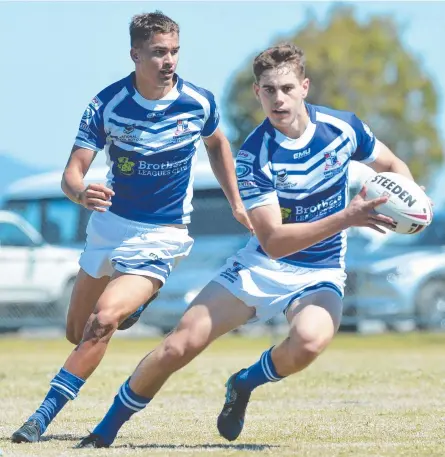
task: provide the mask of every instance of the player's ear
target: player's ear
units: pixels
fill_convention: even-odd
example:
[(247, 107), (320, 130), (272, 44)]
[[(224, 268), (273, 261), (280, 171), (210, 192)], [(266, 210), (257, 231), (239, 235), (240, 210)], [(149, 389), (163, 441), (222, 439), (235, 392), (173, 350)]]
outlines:
[(258, 101), (260, 101), (259, 96), (259, 92), (260, 88), (259, 86), (255, 81), (253, 84), (253, 89), (255, 96)]
[(139, 55), (138, 51), (134, 48), (131, 48), (130, 50), (130, 54), (131, 58), (135, 64), (139, 62)]
[(302, 89), (302, 98), (304, 99), (307, 97), (310, 85), (310, 80), (307, 78), (306, 78), (302, 81), (301, 85)]

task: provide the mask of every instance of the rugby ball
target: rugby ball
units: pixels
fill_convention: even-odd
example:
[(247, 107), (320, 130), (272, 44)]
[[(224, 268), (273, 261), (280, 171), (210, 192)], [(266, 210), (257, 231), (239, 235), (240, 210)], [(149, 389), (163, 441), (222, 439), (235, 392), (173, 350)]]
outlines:
[(423, 190), (413, 181), (399, 174), (391, 172), (383, 172), (374, 175), (368, 179), (365, 183), (367, 190), (365, 199), (369, 200), (377, 198), (381, 196), (388, 196), (388, 201), (384, 204), (380, 205), (375, 208), (376, 212), (392, 218), (394, 222), (391, 230), (400, 234), (415, 234), (421, 232), (431, 223), (433, 216), (430, 200)]

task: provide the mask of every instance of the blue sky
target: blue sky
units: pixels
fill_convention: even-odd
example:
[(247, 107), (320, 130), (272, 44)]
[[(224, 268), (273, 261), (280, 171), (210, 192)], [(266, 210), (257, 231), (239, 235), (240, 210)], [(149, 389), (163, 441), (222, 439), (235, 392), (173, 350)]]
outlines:
[[(136, 2), (0, 2), (0, 60), (1, 64), (0, 81), (2, 89), (0, 97), (0, 152), (6, 152), (20, 160), (40, 167), (55, 168), (64, 166), (73, 142), (83, 110), (93, 96), (107, 85), (127, 75), (133, 69), (129, 54), (128, 24), (133, 14), (160, 9), (181, 25), (181, 52), (178, 72), (182, 77), (211, 90), (219, 103), (235, 71), (278, 37), (285, 37), (304, 24), (309, 3), (296, 2), (170, 2), (164, 1)], [(445, 42), (445, 29), (442, 24), (445, 13), (445, 2), (348, 2), (356, 5), (358, 17), (365, 19), (372, 14), (388, 14), (404, 26), (403, 41), (418, 57), (435, 83), (439, 96), (439, 110), (438, 125), (445, 127), (445, 61), (442, 47)], [(324, 21), (333, 2), (312, 2), (311, 10), (320, 21)], [(227, 129), (222, 111), (222, 127)]]

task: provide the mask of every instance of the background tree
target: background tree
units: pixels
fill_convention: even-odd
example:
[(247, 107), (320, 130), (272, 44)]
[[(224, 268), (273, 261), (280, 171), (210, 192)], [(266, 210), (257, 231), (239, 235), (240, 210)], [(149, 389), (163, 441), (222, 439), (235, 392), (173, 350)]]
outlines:
[[(381, 16), (372, 17), (366, 22), (357, 20), (352, 7), (338, 6), (332, 9), (325, 25), (320, 24), (316, 19), (309, 17), (305, 26), (288, 39), (304, 50), (307, 57), (307, 76), (312, 80), (308, 100), (311, 103), (329, 106), (336, 109), (352, 111), (369, 124), (377, 137), (390, 147), (398, 156), (407, 161), (416, 177), (425, 179), (426, 175), (442, 161), (442, 147), (436, 127), (437, 103), (437, 94), (432, 82), (422, 67), (422, 59), (412, 54), (401, 42), (401, 31), (392, 18)], [(232, 137), (234, 149), (238, 149), (250, 131), (265, 118), (253, 94), (252, 56), (247, 65), (235, 75), (224, 104), (234, 133)]]

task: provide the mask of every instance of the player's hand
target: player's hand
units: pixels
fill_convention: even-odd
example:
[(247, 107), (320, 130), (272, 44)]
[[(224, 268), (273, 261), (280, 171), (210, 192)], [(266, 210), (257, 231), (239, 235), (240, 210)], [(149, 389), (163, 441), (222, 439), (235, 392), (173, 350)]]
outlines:
[(359, 194), (354, 197), (348, 206), (344, 211), (348, 226), (368, 227), (381, 233), (387, 233), (379, 226), (390, 228), (394, 222), (392, 218), (376, 213), (375, 208), (378, 206), (387, 202), (388, 197), (384, 196), (369, 200), (365, 200), (366, 194), (366, 187), (363, 187)]
[(244, 205), (239, 205), (232, 208), (232, 212), (235, 219), (247, 228), (251, 233), (252, 234), (254, 233), (254, 229), (252, 224), (251, 223), (246, 211)]
[(111, 205), (111, 198), (115, 195), (114, 191), (102, 184), (89, 184), (79, 195), (79, 203), (87, 209), (92, 210), (99, 212), (105, 212)]

